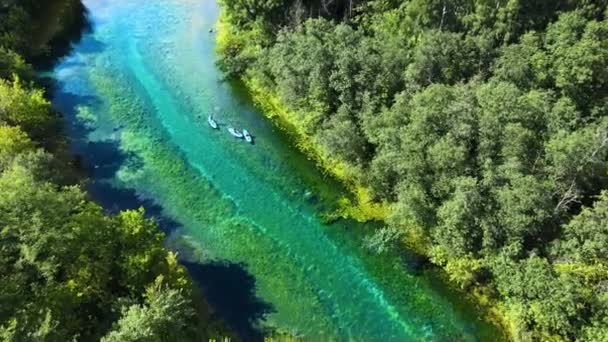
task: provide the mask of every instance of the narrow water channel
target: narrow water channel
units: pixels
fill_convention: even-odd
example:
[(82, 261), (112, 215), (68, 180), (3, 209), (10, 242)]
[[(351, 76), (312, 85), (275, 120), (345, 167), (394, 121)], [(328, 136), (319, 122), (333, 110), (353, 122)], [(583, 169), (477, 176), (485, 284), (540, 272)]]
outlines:
[[(215, 64), (215, 35), (208, 32), (218, 18), (218, 4), (212, 0), (85, 0), (93, 28), (51, 72), (55, 85), (53, 104), (65, 114), (73, 152), (82, 156), (82, 163), (91, 173), (90, 194), (110, 211), (144, 205), (150, 214), (157, 216), (168, 234), (168, 245), (180, 252), (184, 261), (209, 295), (209, 300), (228, 321), (246, 337), (255, 323), (300, 336), (307, 340), (416, 341), (463, 341), (496, 340), (497, 332), (479, 319), (479, 312), (447, 292), (428, 275), (410, 273), (400, 255), (371, 255), (362, 246), (362, 238), (374, 228), (345, 220), (326, 226), (318, 216), (333, 209), (331, 204), (346, 193), (336, 182), (322, 175), (311, 162), (295, 149), (283, 133), (266, 120), (239, 86), (224, 81)], [(228, 126), (248, 129), (254, 136), (255, 144), (250, 145), (229, 135)], [(214, 113), (220, 124), (219, 130), (212, 130), (207, 123), (208, 113)]]

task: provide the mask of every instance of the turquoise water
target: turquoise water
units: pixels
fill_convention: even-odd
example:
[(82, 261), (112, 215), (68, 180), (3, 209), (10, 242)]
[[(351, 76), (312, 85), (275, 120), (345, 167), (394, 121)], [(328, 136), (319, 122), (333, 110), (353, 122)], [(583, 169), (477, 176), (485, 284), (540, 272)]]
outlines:
[[(424, 341), (459, 341), (494, 340), (497, 332), (479, 319), (479, 312), (446, 291), (431, 276), (409, 273), (400, 255), (371, 255), (362, 248), (362, 238), (375, 227), (346, 221), (325, 225), (318, 215), (331, 211), (336, 200), (345, 193), (339, 184), (320, 173), (315, 166), (294, 148), (284, 134), (265, 119), (238, 85), (225, 82), (214, 64), (214, 35), (207, 31), (217, 20), (218, 6), (213, 0), (85, 0), (94, 28), (52, 72), (56, 85), (53, 104), (65, 114), (73, 151), (82, 156), (83, 163), (91, 172), (90, 193), (108, 209), (116, 210), (144, 205), (150, 213), (158, 217), (168, 234), (168, 245), (179, 251), (195, 274), (197, 268), (214, 263), (237, 265), (255, 280), (255, 295), (260, 306), (222, 308), (223, 300), (210, 299), (219, 311), (238, 318), (232, 323), (244, 336), (248, 333), (238, 322), (251, 322), (261, 317), (258, 325), (301, 336), (305, 340)], [(246, 128), (256, 137), (252, 146), (230, 136), (226, 130), (229, 125)], [(212, 130), (206, 123), (207, 113), (214, 113), (220, 124), (220, 130)], [(231, 298), (231, 291), (239, 287), (238, 277), (219, 296), (215, 290), (212, 295)]]

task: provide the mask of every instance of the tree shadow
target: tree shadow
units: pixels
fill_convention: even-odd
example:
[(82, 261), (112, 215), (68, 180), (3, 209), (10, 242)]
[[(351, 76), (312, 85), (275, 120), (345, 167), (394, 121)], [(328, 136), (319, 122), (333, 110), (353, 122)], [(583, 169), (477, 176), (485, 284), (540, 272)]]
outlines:
[(71, 51), (73, 44), (79, 42), (85, 34), (92, 31), (92, 24), (90, 19), (90, 15), (86, 7), (79, 1), (75, 1), (73, 11), (63, 20), (65, 21), (63, 29), (60, 33), (48, 42), (48, 48), (47, 52), (38, 56), (33, 56), (31, 60), (36, 69), (43, 70), (49, 69), (57, 63), (61, 58), (65, 56)]
[(102, 141), (88, 142), (85, 148), (87, 153), (82, 160), (87, 166), (91, 178), (103, 180), (108, 180), (113, 178), (128, 159), (134, 158), (134, 156), (129, 156), (120, 150), (118, 141), (112, 140), (104, 140)]
[(181, 224), (165, 215), (162, 207), (157, 204), (150, 198), (134, 190), (117, 186), (116, 181), (118, 172), (126, 165), (133, 169), (139, 169), (144, 166), (142, 160), (134, 154), (126, 152), (120, 148), (118, 136), (123, 128), (119, 126), (112, 128), (112, 138), (96, 141), (89, 141), (89, 134), (93, 131), (92, 127), (82, 123), (77, 117), (79, 106), (99, 106), (99, 99), (93, 96), (76, 94), (65, 90), (60, 81), (48, 80), (49, 91), (53, 94), (55, 107), (64, 117), (64, 128), (70, 138), (70, 151), (74, 156), (73, 163), (79, 174), (85, 179), (84, 186), (90, 198), (100, 205), (108, 212), (114, 214), (124, 210), (137, 209), (143, 207), (147, 217), (154, 218), (162, 231), (168, 235), (181, 228)]
[(147, 217), (154, 218), (160, 228), (165, 234), (169, 235), (181, 227), (181, 224), (165, 215), (162, 206), (158, 205), (150, 198), (134, 190), (116, 186), (113, 182), (116, 178), (117, 172), (127, 163), (133, 164), (142, 163), (136, 155), (128, 154), (121, 150), (118, 141), (114, 140), (90, 142), (78, 150), (82, 166), (88, 176), (86, 187), (87, 192), (92, 199), (99, 204), (109, 213), (116, 214), (124, 210), (132, 210), (140, 208), (144, 208)]
[(106, 48), (106, 44), (96, 39), (92, 36), (89, 35), (84, 38), (78, 43), (78, 53), (83, 54), (97, 54), (103, 52)]
[[(43, 78), (39, 78), (39, 81), (44, 88), (48, 95), (48, 97), (52, 99), (53, 107), (63, 117), (65, 126), (70, 127), (74, 127), (78, 125), (83, 126), (81, 130), (83, 134), (88, 132), (89, 130), (78, 122), (76, 118), (79, 106), (95, 106), (101, 103), (100, 99), (94, 96), (85, 94), (79, 94), (66, 90), (65, 81), (61, 81), (50, 77), (45, 77)], [(79, 139), (82, 134), (79, 134)]]
[(263, 341), (265, 330), (258, 324), (263, 321), (268, 314), (274, 312), (274, 307), (270, 304), (263, 301), (256, 296), (255, 278), (246, 270), (243, 264), (223, 262), (212, 262), (203, 264), (188, 262), (183, 262), (195, 281), (202, 288), (209, 303), (223, 320), (235, 331), (243, 341)]

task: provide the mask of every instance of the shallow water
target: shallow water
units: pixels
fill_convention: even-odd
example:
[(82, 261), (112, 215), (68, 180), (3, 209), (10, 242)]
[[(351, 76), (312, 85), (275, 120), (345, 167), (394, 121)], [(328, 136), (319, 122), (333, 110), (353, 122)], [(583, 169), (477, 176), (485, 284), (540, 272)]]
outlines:
[[(283, 133), (266, 120), (239, 86), (225, 82), (214, 64), (214, 35), (207, 32), (217, 20), (218, 6), (213, 0), (85, 0), (94, 28), (51, 73), (56, 85), (53, 104), (65, 114), (73, 151), (82, 156), (83, 163), (91, 172), (90, 194), (110, 211), (144, 205), (150, 214), (157, 216), (169, 235), (168, 245), (182, 253), (184, 261), (210, 295), (210, 301), (245, 338), (252, 336), (251, 324), (264, 317), (261, 325), (301, 336), (307, 340), (411, 341), (419, 340), (452, 341), (496, 340), (496, 330), (479, 320), (479, 312), (442, 289), (432, 277), (408, 272), (404, 259), (397, 255), (372, 256), (362, 248), (361, 240), (374, 226), (345, 221), (324, 226), (318, 215), (332, 210), (332, 203), (345, 194), (339, 184), (321, 174), (314, 165), (295, 149)], [(226, 129), (230, 126), (248, 129), (254, 136), (255, 144), (251, 145), (230, 136)], [(212, 112), (220, 123), (220, 130), (212, 130), (205, 119)]]

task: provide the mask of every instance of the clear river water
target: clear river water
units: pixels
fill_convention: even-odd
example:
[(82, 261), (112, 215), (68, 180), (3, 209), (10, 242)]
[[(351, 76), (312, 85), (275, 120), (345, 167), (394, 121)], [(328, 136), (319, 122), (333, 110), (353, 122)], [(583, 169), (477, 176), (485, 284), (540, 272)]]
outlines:
[[(218, 4), (213, 0), (84, 0), (92, 27), (49, 74), (55, 82), (53, 105), (65, 115), (72, 151), (79, 156), (91, 179), (88, 189), (92, 197), (110, 211), (143, 206), (158, 219), (168, 236), (166, 245), (177, 251), (216, 309), (246, 340), (254, 338), (256, 328), (270, 328), (300, 336), (303, 340), (398, 341), (495, 341), (500, 336), (496, 329), (482, 320), (480, 312), (429, 272), (414, 272), (403, 254), (374, 255), (361, 247), (363, 239), (377, 224), (360, 224), (346, 220), (325, 225), (318, 215), (332, 210), (338, 198), (348, 195), (340, 185), (317, 170), (314, 164), (297, 150), (286, 135), (262, 115), (239, 84), (224, 81), (215, 64), (215, 34), (208, 31), (218, 20)], [(228, 125), (248, 129), (254, 136), (256, 144), (250, 145), (229, 135)], [(209, 112), (216, 116), (221, 128), (213, 131), (207, 123)]]

